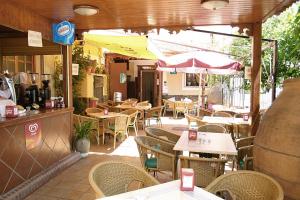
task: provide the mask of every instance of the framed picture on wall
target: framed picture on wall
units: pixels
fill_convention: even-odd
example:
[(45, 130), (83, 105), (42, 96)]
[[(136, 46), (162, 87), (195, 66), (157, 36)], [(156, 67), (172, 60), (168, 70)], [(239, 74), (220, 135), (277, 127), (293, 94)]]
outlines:
[(126, 83), (127, 79), (127, 75), (124, 73), (120, 73), (120, 82), (121, 84)]

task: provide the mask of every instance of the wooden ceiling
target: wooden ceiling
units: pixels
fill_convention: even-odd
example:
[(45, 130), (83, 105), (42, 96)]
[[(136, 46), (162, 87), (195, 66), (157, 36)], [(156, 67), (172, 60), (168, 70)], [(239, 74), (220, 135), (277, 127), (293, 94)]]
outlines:
[[(183, 27), (199, 25), (216, 25), (225, 24), (229, 25), (240, 24), (248, 24), (263, 21), (274, 14), (280, 12), (292, 4), (296, 0), (230, 0), (229, 5), (221, 9), (214, 11), (202, 8), (200, 4), (200, 0), (43, 0), (39, 1), (35, 0), (11, 0), (11, 1), (36, 13), (54, 21), (69, 20), (75, 23), (77, 29), (111, 29), (120, 28), (129, 29), (140, 28), (159, 27)], [(84, 4), (96, 6), (101, 10), (97, 15), (87, 17), (78, 15), (73, 12), (73, 5)]]

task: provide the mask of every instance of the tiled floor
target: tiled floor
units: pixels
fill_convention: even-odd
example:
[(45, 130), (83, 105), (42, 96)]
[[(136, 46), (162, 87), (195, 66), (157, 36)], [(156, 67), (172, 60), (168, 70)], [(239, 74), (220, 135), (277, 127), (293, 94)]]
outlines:
[[(131, 136), (121, 143), (119, 141), (117, 144), (117, 148), (113, 151), (112, 144), (112, 138), (104, 145), (100, 144), (100, 145), (93, 144), (90, 150), (90, 153), (88, 157), (82, 159), (52, 179), (47, 183), (41, 187), (36, 191), (26, 198), (26, 200), (70, 200), (74, 199), (79, 200), (95, 200), (95, 194), (90, 185), (88, 179), (88, 175), (91, 168), (95, 165), (101, 162), (114, 160), (128, 162), (137, 166), (141, 166), (139, 157), (134, 138), (134, 132), (131, 132)], [(184, 120), (171, 120), (168, 118), (164, 118), (163, 123), (165, 128), (173, 131), (179, 133), (182, 131), (180, 128), (175, 130), (169, 125), (180, 124), (182, 128), (188, 123)], [(163, 182), (171, 180), (171, 174), (165, 174), (159, 173), (158, 176), (159, 181)], [(144, 135), (144, 131), (141, 130), (137, 133), (140, 135)]]

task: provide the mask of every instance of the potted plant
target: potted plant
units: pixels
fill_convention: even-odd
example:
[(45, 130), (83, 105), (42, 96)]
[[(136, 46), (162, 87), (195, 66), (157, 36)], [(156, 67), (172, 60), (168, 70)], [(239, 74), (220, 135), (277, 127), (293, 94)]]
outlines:
[(79, 124), (75, 124), (74, 126), (75, 130), (75, 135), (76, 147), (75, 145), (76, 151), (80, 152), (80, 153), (82, 157), (86, 157), (88, 154), (90, 147), (90, 141), (89, 137), (92, 130), (92, 122), (90, 121), (86, 121)]

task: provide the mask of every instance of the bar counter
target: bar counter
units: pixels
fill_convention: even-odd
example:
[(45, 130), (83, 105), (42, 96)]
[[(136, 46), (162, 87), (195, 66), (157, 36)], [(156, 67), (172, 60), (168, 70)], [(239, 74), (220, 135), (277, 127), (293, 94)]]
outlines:
[[(60, 108), (62, 109), (42, 110), (35, 114), (32, 112), (28, 115), (15, 118), (0, 118), (0, 195), (5, 193), (44, 170), (63, 159), (71, 153), (72, 123), (72, 118), (73, 108)], [(27, 137), (24, 136), (29, 124), (38, 124), (40, 131), (39, 143), (32, 147), (28, 148), (29, 141)]]

